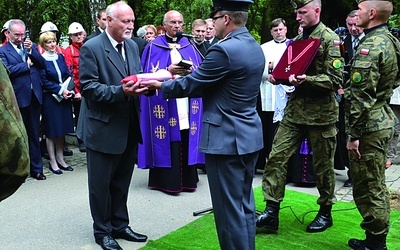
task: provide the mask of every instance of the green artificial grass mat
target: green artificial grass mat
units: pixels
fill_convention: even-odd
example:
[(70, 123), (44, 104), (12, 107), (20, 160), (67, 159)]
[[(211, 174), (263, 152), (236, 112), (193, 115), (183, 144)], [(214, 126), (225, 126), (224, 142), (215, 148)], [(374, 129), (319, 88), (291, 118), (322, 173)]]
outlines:
[[(319, 207), (316, 203), (317, 197), (312, 195), (294, 191), (286, 190), (284, 202), (281, 205), (279, 231), (275, 234), (267, 234), (264, 229), (257, 229), (256, 242), (256, 249), (263, 250), (301, 250), (306, 249), (310, 250), (314, 249), (319, 250), (333, 250), (350, 249), (347, 245), (348, 239), (353, 238), (365, 239), (365, 234), (359, 225), (362, 219), (354, 203), (342, 202), (337, 202), (333, 207), (333, 226), (324, 232), (318, 233), (306, 233), (305, 230), (307, 226), (314, 218)], [(215, 227), (214, 219), (212, 214), (207, 214), (157, 240), (151, 240), (140, 250), (215, 250), (219, 249), (218, 240)], [(389, 234), (387, 238), (387, 245), (389, 250), (400, 250), (400, 211), (391, 211), (391, 225)], [(263, 211), (265, 207), (262, 194), (261, 187), (257, 187), (254, 191), (256, 202), (256, 210)]]

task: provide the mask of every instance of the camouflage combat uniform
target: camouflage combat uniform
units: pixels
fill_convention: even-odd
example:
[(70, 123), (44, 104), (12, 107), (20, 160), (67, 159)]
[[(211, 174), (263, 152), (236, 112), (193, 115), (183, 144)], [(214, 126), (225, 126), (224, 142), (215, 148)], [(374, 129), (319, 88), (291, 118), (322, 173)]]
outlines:
[(370, 30), (364, 30), (366, 34), (356, 52), (354, 56), (350, 73), (350, 78), (345, 88), (346, 108), (346, 131), (351, 140), (359, 139), (359, 150), (362, 158), (358, 161), (353, 154), (349, 154), (352, 168), (353, 184), (353, 196), (359, 211), (363, 218), (361, 225), (363, 229), (373, 234), (387, 234), (389, 227), (389, 220), (390, 206), (388, 192), (385, 182), (385, 169), (386, 155), (389, 141), (392, 135), (396, 117), (387, 103), (391, 96), (395, 87), (399, 85), (400, 45), (396, 38), (392, 36), (384, 24)]
[[(337, 131), (335, 125), (338, 118), (338, 105), (335, 98), (335, 94), (342, 80), (343, 62), (340, 52), (339, 43), (339, 37), (321, 22), (308, 37), (313, 38), (321, 38), (321, 44), (316, 56), (306, 72), (307, 80), (297, 88), (292, 94), (285, 109), (285, 114), (274, 138), (272, 149), (266, 166), (264, 172), (262, 184), (264, 197), (265, 201), (281, 202), (283, 200), (286, 182), (288, 160), (304, 139), (308, 138), (314, 154), (313, 162), (314, 166), (314, 170), (317, 178), (317, 187), (320, 194), (318, 201), (318, 205), (332, 205), (336, 200), (334, 194), (335, 178), (334, 174), (333, 161), (336, 145), (336, 135)], [(302, 35), (298, 35), (294, 40), (298, 40), (302, 39)]]
[(28, 175), (30, 168), (28, 144), (27, 136), (17, 103), (13, 88), (4, 65), (0, 59), (0, 141), (0, 201), (5, 199), (16, 191), (25, 180)]

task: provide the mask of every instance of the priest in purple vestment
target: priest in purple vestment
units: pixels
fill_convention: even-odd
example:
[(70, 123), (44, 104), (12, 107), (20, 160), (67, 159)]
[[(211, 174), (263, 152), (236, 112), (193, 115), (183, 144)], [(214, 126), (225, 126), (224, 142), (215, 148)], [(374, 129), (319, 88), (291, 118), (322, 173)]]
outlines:
[[(196, 166), (204, 165), (204, 154), (198, 151), (198, 146), (201, 128), (202, 98), (183, 98), (164, 100), (160, 91), (156, 91), (154, 96), (141, 96), (141, 126), (143, 138), (143, 144), (139, 145), (138, 162), (139, 168), (150, 168), (148, 188), (161, 190), (167, 193), (177, 193), (183, 191), (193, 191), (197, 188), (198, 176)], [(182, 14), (173, 10), (167, 12), (164, 17), (164, 26), (167, 33), (158, 37), (147, 45), (142, 55), (142, 61), (143, 73), (154, 72), (160, 69), (166, 69), (172, 73), (175, 78), (189, 74), (199, 66), (202, 60), (201, 55), (186, 37), (177, 37), (176, 32), (182, 31), (183, 19)], [(177, 65), (181, 60), (191, 61), (193, 65), (189, 70)]]

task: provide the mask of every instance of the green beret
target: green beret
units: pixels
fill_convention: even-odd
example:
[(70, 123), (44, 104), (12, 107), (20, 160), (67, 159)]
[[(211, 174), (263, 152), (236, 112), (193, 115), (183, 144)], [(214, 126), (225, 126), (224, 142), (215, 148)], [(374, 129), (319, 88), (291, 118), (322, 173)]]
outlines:
[(296, 9), (298, 9), (304, 6), (313, 1), (314, 0), (291, 0), (291, 2), (292, 6)]

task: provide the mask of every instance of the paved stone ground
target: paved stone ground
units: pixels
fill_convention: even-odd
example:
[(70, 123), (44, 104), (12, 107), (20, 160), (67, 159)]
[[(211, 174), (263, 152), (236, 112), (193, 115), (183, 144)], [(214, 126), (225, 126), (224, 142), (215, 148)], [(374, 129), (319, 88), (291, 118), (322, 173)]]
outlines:
[[(73, 150), (74, 155), (70, 157), (65, 157), (66, 162), (76, 169), (72, 172), (65, 172), (61, 175), (55, 175), (48, 170), (48, 161), (44, 160), (44, 172), (47, 177), (46, 181), (38, 181), (29, 177), (24, 185), (11, 197), (0, 203), (0, 250), (18, 250), (22, 249), (33, 250), (39, 249), (44, 250), (82, 249), (87, 250), (100, 249), (93, 239), (92, 230), (92, 222), (89, 209), (88, 200), (86, 162), (86, 154), (78, 151), (73, 135), (67, 141), (73, 144), (68, 147)], [(128, 201), (128, 207), (131, 220), (131, 225), (134, 230), (148, 235), (150, 240), (155, 240), (198, 218), (193, 216), (192, 212), (211, 207), (211, 203), (206, 175), (199, 172), (199, 178), (198, 189), (191, 193), (184, 192), (177, 195), (168, 195), (158, 191), (147, 189), (148, 170), (135, 169), (130, 189)], [(347, 178), (345, 169), (342, 171), (336, 171), (336, 191), (337, 199), (343, 201), (352, 201), (352, 189), (342, 187)], [(389, 188), (394, 191), (400, 191), (400, 165), (394, 165), (387, 170), (386, 182)], [(317, 189), (313, 187), (299, 187), (289, 183), (286, 188), (306, 193), (317, 195)], [(137, 249), (145, 245), (145, 243), (134, 243), (122, 240), (117, 240), (124, 249)], [(262, 176), (260, 172), (254, 178), (253, 187), (260, 186)]]
[[(400, 165), (392, 165), (391, 167), (386, 170), (386, 184), (389, 189), (390, 190), (396, 192), (400, 192)], [(353, 201), (352, 190), (352, 188), (347, 188), (343, 186), (336, 190), (336, 196), (338, 200), (345, 201), (349, 201), (347, 202)]]

